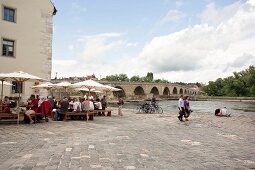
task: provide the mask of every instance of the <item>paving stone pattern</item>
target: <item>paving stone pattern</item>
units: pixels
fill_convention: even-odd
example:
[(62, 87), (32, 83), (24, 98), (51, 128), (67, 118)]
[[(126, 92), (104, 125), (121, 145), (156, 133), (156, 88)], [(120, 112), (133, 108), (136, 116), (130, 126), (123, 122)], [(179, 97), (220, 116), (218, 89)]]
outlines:
[(255, 120), (245, 117), (218, 118), (211, 115), (198, 115), (194, 113), (191, 116), (190, 121), (184, 122), (179, 122), (176, 114), (136, 114), (131, 111), (126, 109), (122, 117), (116, 115), (117, 110), (114, 110), (112, 117), (95, 117), (94, 121), (77, 121), (58, 122), (54, 121), (29, 125), (25, 124), (18, 125), (12, 124), (0, 124), (0, 170), (14, 170), (18, 169), (27, 170), (53, 170), (57, 169), (62, 170), (67, 170), (71, 169), (76, 170), (106, 170), (139, 169), (143, 170), (152, 169), (158, 170), (173, 169), (255, 169)]

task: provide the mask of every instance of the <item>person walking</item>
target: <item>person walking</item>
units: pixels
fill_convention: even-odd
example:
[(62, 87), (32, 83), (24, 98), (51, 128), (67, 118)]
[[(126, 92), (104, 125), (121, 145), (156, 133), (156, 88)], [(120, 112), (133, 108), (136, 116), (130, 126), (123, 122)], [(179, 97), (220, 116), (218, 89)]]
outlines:
[(192, 111), (190, 107), (189, 100), (189, 96), (185, 96), (184, 99), (184, 107), (185, 111), (184, 118), (185, 116), (185, 121), (188, 121), (188, 116), (189, 118), (190, 114)]
[(118, 114), (119, 116), (123, 116), (122, 108), (124, 104), (124, 102), (122, 98), (120, 97), (119, 97), (118, 101), (117, 105), (118, 103)]
[(181, 121), (183, 121), (183, 117), (185, 113), (184, 104), (183, 95), (181, 95), (178, 101), (178, 105), (179, 113), (178, 119)]

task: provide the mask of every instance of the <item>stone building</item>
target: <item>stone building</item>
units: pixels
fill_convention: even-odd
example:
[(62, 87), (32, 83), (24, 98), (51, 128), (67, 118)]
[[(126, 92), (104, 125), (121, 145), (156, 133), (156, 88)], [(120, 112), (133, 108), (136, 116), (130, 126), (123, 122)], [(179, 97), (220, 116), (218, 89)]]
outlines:
[[(23, 71), (45, 79), (49, 81), (51, 77), (52, 57), (52, 35), (53, 31), (52, 18), (56, 13), (56, 9), (50, 0), (0, 0), (0, 71), (1, 73), (5, 73), (17, 71)], [(23, 100), (29, 97), (35, 91), (31, 88), (36, 82), (31, 83), (27, 82), (22, 84), (19, 84), (12, 82), (16, 86), (8, 87), (4, 86), (4, 95), (15, 97), (20, 90), (21, 94)]]

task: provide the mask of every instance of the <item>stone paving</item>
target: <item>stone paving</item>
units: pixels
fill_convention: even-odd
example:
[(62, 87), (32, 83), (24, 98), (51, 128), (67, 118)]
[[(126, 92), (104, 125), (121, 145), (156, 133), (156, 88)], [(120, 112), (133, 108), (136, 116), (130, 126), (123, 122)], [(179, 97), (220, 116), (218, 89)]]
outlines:
[(139, 169), (143, 170), (152, 169), (158, 170), (171, 169), (255, 169), (255, 120), (245, 117), (218, 118), (208, 114), (203, 115), (192, 113), (190, 121), (180, 123), (175, 114), (137, 114), (133, 113), (129, 110), (124, 110), (124, 117), (118, 117), (115, 109), (112, 117), (95, 117), (94, 121), (76, 121), (39, 123), (30, 125), (22, 124), (18, 126), (14, 124), (4, 124), (0, 122), (0, 170), (14, 169), (53, 170), (57, 169), (64, 170), (68, 169), (81, 170), (106, 170)]

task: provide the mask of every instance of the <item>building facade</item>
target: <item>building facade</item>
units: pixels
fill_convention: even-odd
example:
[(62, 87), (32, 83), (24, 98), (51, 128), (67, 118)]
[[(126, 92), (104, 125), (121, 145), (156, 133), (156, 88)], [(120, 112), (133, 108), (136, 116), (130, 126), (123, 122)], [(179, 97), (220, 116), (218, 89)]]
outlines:
[[(56, 12), (56, 9), (50, 0), (0, 0), (0, 72), (5, 73), (17, 71), (23, 71), (45, 79), (49, 81), (51, 77), (52, 57), (52, 42), (53, 26), (52, 22), (53, 16)], [(30, 87), (36, 84), (36, 82), (26, 82), (21, 85), (14, 82), (15, 86), (9, 87), (4, 86), (4, 95), (10, 96), (14, 97), (18, 95), (18, 91), (21, 91), (21, 95), (23, 100), (36, 92)]]

